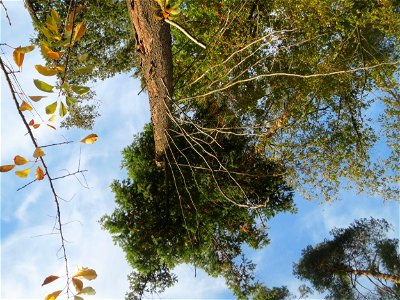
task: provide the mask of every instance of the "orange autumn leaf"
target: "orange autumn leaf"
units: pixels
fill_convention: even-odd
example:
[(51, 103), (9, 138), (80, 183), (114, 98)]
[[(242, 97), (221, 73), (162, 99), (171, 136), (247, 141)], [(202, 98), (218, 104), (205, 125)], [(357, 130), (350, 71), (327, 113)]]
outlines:
[(0, 172), (7, 172), (11, 170), (16, 166), (14, 165), (2, 165), (4, 166), (0, 166)]
[(23, 165), (29, 162), (29, 160), (21, 156), (18, 155), (14, 157), (14, 161), (15, 165)]
[(25, 101), (24, 100), (20, 106), (19, 105), (19, 110), (22, 111), (28, 110), (31, 111), (33, 109), (31, 105), (30, 105)]
[(34, 120), (32, 119), (29, 123), (28, 125), (31, 126), (34, 124)]
[(32, 101), (37, 102), (46, 97), (48, 96), (29, 96), (29, 97)]
[(83, 288), (83, 282), (77, 278), (73, 277), (72, 280), (72, 281), (77, 293), (80, 293)]
[(40, 124), (35, 124), (34, 123), (33, 128), (36, 129), (41, 126), (40, 125)]
[(91, 134), (85, 137), (85, 138), (80, 141), (83, 143), (88, 144), (92, 144), (96, 142), (98, 138), (97, 134)]
[(59, 277), (60, 276), (51, 275), (47, 277), (46, 277), (43, 283), (42, 282), (42, 286), (52, 282), (58, 279)]
[(44, 173), (42, 169), (38, 166), (36, 170), (36, 179), (39, 180), (43, 180), (44, 178)]
[(42, 43), (41, 48), (42, 54), (46, 57), (51, 59), (58, 60), (62, 57), (63, 53), (64, 52), (60, 52), (52, 51), (46, 44)]
[(13, 52), (13, 57), (14, 61), (21, 70), (24, 58), (25, 53), (31, 52), (35, 47), (34, 45), (30, 45), (32, 46), (21, 47), (17, 47)]
[(75, 41), (79, 41), (85, 33), (86, 31), (86, 27), (84, 22), (80, 22), (75, 26), (73, 40)]
[(34, 158), (38, 158), (45, 155), (44, 151), (39, 147), (37, 147), (34, 152), (33, 155)]
[(29, 168), (24, 170), (18, 171), (15, 172), (16, 176), (20, 177), (21, 178), (27, 178), (29, 174), (31, 169)]
[(19, 52), (18, 49), (19, 48), (16, 48), (13, 53), (13, 57), (14, 61), (17, 65), (20, 70), (22, 69), (22, 66), (24, 58), (24, 53)]
[(53, 126), (49, 124), (46, 124), (47, 126), (54, 130), (57, 130), (56, 127)]

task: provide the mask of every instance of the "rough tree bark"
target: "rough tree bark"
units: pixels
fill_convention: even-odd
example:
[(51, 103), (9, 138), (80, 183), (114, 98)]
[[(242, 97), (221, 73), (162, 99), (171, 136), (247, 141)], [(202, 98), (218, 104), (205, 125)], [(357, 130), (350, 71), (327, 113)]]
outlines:
[(135, 29), (138, 49), (141, 57), (141, 63), (142, 75), (145, 81), (148, 93), (151, 113), (151, 119), (153, 127), (156, 157), (155, 158), (157, 165), (160, 167), (164, 166), (164, 159), (168, 146), (166, 131), (168, 130), (170, 122), (168, 115), (168, 111), (171, 107), (172, 87), (172, 55), (170, 26), (166, 22), (158, 20), (154, 17), (155, 13), (152, 7), (158, 4), (152, 0), (127, 0), (128, 9), (132, 24)]

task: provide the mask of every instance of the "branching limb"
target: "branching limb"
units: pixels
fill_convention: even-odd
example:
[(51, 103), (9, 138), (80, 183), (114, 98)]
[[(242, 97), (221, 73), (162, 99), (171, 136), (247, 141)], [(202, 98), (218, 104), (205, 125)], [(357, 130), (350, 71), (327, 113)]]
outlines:
[(206, 45), (201, 42), (194, 37), (190, 34), (181, 26), (175, 22), (171, 20), (167, 19), (165, 19), (165, 22), (173, 26), (179, 30), (186, 36), (196, 44), (203, 48), (204, 49), (206, 49)]
[[(56, 208), (56, 216), (58, 227), (57, 229), (59, 233), (60, 237), (61, 246), (60, 247), (65, 265), (65, 268), (67, 280), (69, 280), (69, 271), (67, 253), (65, 244), (66, 240), (64, 234), (62, 226), (60, 205), (53, 181), (51, 177), (46, 163), (42, 156), (39, 158), (44, 168), (44, 172), (47, 176), (50, 188), (52, 193)], [(18, 81), (14, 74), (7, 71), (7, 68), (2, 58), (0, 56), (0, 65), (3, 72), (17, 110), (20, 117), (28, 132), (28, 134), (35, 148), (35, 149), (39, 147), (31, 129), (24, 115), (20, 109), (19, 103), (17, 99), (17, 93), (12, 82), (12, 80), (17, 83)], [(68, 295), (70, 290), (67, 290)]]

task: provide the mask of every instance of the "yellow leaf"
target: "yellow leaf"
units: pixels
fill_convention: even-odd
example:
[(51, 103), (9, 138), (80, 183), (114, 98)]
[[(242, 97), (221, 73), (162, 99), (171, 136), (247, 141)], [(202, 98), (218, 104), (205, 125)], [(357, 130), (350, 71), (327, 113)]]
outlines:
[(55, 121), (57, 116), (56, 115), (52, 115), (49, 119), (48, 121), (50, 122), (54, 122)]
[(43, 150), (39, 147), (37, 147), (34, 152), (33, 155), (34, 158), (38, 158), (44, 156), (45, 154)]
[(83, 300), (85, 299), (79, 296), (76, 296), (75, 294), (74, 299), (75, 300)]
[(39, 180), (43, 180), (44, 178), (44, 173), (42, 169), (38, 166), (36, 170), (36, 179)]
[(46, 25), (48, 29), (54, 32), (57, 32), (58, 31), (58, 27), (56, 23), (56, 22), (51, 15), (47, 15), (46, 21)]
[(58, 12), (53, 8), (52, 7), (51, 14), (52, 17), (56, 23), (60, 23), (60, 18)]
[(21, 156), (18, 155), (14, 157), (14, 161), (15, 165), (23, 165), (29, 162), (29, 160)]
[(22, 66), (24, 58), (24, 53), (23, 53), (17, 50), (21, 47), (16, 48), (13, 52), (13, 57), (14, 61), (17, 65), (20, 68), (18, 69), (22, 69)]
[(77, 293), (81, 292), (81, 291), (83, 288), (83, 282), (77, 278), (72, 278), (72, 281)]
[(97, 274), (95, 270), (86, 268), (82, 268), (78, 270), (78, 272), (72, 277), (80, 277), (88, 280), (92, 280), (96, 278), (97, 276)]
[(59, 71), (48, 67), (47, 67), (40, 65), (35, 65), (36, 70), (41, 74), (45, 76), (53, 76), (57, 74), (58, 72)]
[(32, 101), (37, 102), (46, 97), (48, 96), (29, 96), (29, 97)]
[(23, 178), (29, 177), (28, 176), (29, 174), (31, 169), (29, 168), (24, 170), (18, 171), (15, 172), (15, 173), (18, 177)]
[(96, 142), (98, 137), (97, 134), (91, 134), (89, 135), (80, 141), (83, 143), (88, 144), (92, 144)]
[(42, 54), (46, 57), (51, 59), (58, 60), (62, 57), (63, 53), (64, 52), (56, 52), (51, 50), (46, 44), (42, 43), (41, 48)]
[(63, 290), (60, 290), (56, 291), (46, 296), (44, 300), (55, 300), (59, 295), (62, 291)]
[(31, 111), (33, 109), (32, 106), (30, 106), (27, 102), (23, 101), (21, 105), (19, 106), (19, 110), (22, 111), (28, 110)]
[(14, 165), (2, 165), (4, 166), (0, 166), (0, 172), (7, 172), (11, 170), (16, 166)]
[(65, 67), (63, 66), (56, 66), (56, 69), (61, 72), (64, 72), (65, 71)]
[(42, 284), (42, 286), (52, 282), (58, 279), (59, 277), (60, 276), (51, 275), (47, 277)]
[(19, 52), (23, 53), (25, 54), (34, 50), (35, 46), (36, 45), (29, 45), (31, 46), (19, 47), (17, 48)]
[(85, 33), (86, 29), (85, 23), (83, 22), (79, 22), (75, 27), (74, 31), (73, 40), (75, 41), (79, 41)]

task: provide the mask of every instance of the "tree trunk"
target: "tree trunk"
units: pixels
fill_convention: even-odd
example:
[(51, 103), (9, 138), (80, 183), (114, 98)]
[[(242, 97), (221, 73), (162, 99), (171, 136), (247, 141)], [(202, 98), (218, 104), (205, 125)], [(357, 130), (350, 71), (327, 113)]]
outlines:
[(360, 270), (348, 268), (344, 268), (339, 270), (356, 275), (365, 276), (370, 276), (374, 277), (378, 279), (382, 279), (388, 281), (398, 284), (400, 284), (400, 276), (399, 276), (388, 274), (366, 270)]
[(154, 136), (156, 161), (157, 165), (160, 167), (164, 166), (164, 159), (168, 146), (167, 136), (166, 133), (169, 128), (169, 112), (171, 107), (172, 87), (172, 60), (171, 39), (170, 26), (166, 22), (154, 19), (155, 11), (151, 8), (158, 5), (154, 0), (127, 0), (127, 4), (131, 21), (136, 32), (137, 43), (141, 58), (141, 63), (142, 75), (145, 81), (146, 87), (148, 92)]

